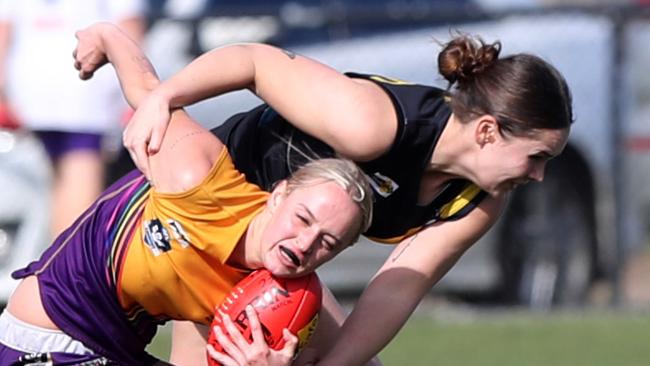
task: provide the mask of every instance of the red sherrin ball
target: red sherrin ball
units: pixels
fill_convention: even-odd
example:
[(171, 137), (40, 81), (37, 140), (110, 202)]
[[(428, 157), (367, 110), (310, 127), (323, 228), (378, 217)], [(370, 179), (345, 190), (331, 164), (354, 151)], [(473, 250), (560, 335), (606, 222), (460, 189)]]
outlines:
[[(261, 269), (253, 272), (234, 286), (231, 292), (217, 309), (211, 326), (208, 341), (217, 351), (223, 352), (222, 348), (217, 341), (213, 330), (213, 326), (220, 326), (225, 335), (229, 334), (221, 322), (222, 314), (228, 314), (245, 338), (252, 340), (248, 319), (244, 308), (250, 303), (255, 309), (262, 327), (265, 339), (270, 348), (278, 350), (285, 346), (282, 332), (285, 327), (299, 338), (298, 352), (307, 343), (316, 327), (322, 298), (322, 291), (319, 278), (315, 273), (296, 278), (280, 278), (273, 276), (267, 269)], [(208, 356), (208, 362), (210, 366), (220, 365)]]

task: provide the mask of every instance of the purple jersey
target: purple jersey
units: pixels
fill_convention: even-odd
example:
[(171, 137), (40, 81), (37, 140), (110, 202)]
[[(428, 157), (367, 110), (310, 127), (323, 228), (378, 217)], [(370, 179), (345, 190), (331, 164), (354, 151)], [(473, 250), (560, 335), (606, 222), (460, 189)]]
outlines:
[(143, 313), (136, 328), (127, 318), (117, 299), (114, 264), (119, 262), (116, 258), (123, 254), (124, 247), (116, 244), (126, 242), (133, 232), (151, 187), (139, 171), (133, 171), (108, 188), (87, 211), (82, 214), (72, 226), (62, 233), (37, 261), (31, 263), (25, 268), (16, 271), (11, 275), (17, 279), (37, 274), (44, 309), (52, 321), (63, 331), (83, 343), (87, 347), (119, 364), (128, 365), (143, 365), (152, 364), (157, 360), (143, 350), (154, 336), (160, 321)]

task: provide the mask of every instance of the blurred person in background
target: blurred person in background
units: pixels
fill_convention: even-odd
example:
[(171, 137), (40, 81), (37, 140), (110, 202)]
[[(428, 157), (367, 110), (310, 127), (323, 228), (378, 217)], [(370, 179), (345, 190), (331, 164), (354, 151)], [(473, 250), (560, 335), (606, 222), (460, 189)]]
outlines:
[(83, 83), (70, 66), (70, 54), (75, 45), (74, 31), (98, 21), (107, 20), (116, 23), (134, 39), (140, 41), (144, 32), (145, 0), (0, 0), (0, 110), (2, 118), (0, 126), (16, 128), (21, 127), (34, 132), (42, 143), (52, 163), (53, 181), (52, 194), (51, 232), (54, 237), (71, 223), (103, 190), (105, 165), (102, 149), (103, 137), (111, 128), (115, 128), (128, 108), (121, 98), (119, 86), (110, 73), (101, 74), (90, 83)]

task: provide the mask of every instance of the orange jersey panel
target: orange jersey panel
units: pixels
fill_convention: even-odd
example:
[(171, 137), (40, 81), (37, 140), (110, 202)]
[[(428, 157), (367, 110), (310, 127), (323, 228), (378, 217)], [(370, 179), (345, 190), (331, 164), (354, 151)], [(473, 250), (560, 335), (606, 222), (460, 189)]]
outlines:
[(225, 148), (201, 185), (185, 192), (174, 194), (159, 193), (151, 189), (145, 202), (143, 212), (133, 236), (128, 244), (119, 275), (118, 292), (122, 306), (133, 319), (142, 310), (162, 320), (173, 319), (189, 320), (206, 324), (210, 323), (215, 308), (229, 292), (234, 285), (245, 276), (247, 272), (228, 266), (226, 262), (253, 218), (264, 208), (268, 194), (255, 185), (246, 182), (244, 175), (235, 168)]

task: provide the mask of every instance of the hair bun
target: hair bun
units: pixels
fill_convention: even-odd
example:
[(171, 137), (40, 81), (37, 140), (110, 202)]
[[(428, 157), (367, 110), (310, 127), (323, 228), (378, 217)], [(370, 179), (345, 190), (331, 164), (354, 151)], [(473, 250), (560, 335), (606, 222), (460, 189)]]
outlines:
[(492, 65), (498, 58), (501, 48), (500, 42), (496, 42), (491, 44), (486, 44), (480, 37), (473, 37), (466, 35), (462, 35), (452, 39), (449, 43), (445, 44), (443, 49), (438, 56), (438, 66), (440, 74), (451, 84), (458, 82), (460, 83), (472, 80)]

